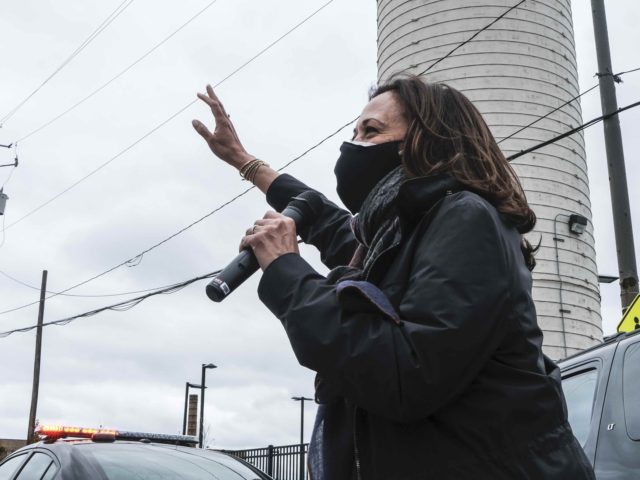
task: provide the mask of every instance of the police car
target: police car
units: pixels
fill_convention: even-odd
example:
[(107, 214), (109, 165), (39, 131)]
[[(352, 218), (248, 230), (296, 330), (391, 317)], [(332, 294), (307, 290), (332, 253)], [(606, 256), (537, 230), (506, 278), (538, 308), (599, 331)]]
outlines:
[(0, 463), (0, 480), (125, 480), (136, 479), (173, 480), (272, 480), (270, 477), (244, 461), (220, 452), (195, 448), (197, 441), (193, 436), (169, 435), (62, 426), (43, 426), (37, 432), (43, 440), (19, 449)]

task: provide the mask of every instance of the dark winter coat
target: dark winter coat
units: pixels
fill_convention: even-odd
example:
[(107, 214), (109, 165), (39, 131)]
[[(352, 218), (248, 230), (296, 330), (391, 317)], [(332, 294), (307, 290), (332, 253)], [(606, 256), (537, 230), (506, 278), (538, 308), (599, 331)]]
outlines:
[[(403, 240), (378, 256), (365, 281), (345, 281), (334, 284), (296, 254), (282, 255), (268, 266), (259, 285), (259, 297), (282, 322), (299, 363), (317, 372), (323, 381), (323, 392), (333, 392), (321, 399), (322, 424), (316, 426), (314, 450), (323, 471), (321, 480), (348, 480), (352, 473), (345, 473), (343, 452), (347, 452), (350, 464), (357, 464), (357, 478), (362, 480), (457, 479), (519, 479), (593, 479), (592, 470), (568, 424), (558, 367), (541, 352), (542, 339), (531, 294), (531, 275), (524, 262), (519, 232), (506, 224), (494, 207), (481, 197), (468, 191), (449, 192), (446, 185), (423, 178), (406, 181), (399, 194)], [(299, 233), (305, 242), (316, 246), (329, 269), (348, 264), (358, 244), (349, 226), (350, 214), (326, 200), (318, 222)], [(281, 175), (272, 183), (266, 198), (275, 209), (282, 210), (292, 197), (309, 188), (289, 175)]]

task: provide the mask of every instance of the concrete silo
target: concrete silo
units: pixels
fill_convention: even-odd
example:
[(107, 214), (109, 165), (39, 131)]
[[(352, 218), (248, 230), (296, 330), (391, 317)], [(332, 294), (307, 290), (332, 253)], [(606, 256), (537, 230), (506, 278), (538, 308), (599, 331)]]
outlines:
[[(465, 93), (481, 111), (507, 157), (582, 124), (580, 104), (576, 101), (548, 114), (579, 94), (570, 0), (527, 0), (429, 71), (425, 77), (431, 81), (443, 81)], [(541, 243), (534, 275), (534, 296), (540, 325), (545, 335), (545, 352), (554, 359), (559, 359), (597, 343), (602, 339), (599, 290), (584, 143), (582, 135), (577, 134), (514, 160), (513, 165), (523, 184), (528, 199), (538, 218), (536, 228), (528, 237), (533, 244)], [(515, 0), (378, 0), (378, 76), (382, 81), (399, 72), (420, 73), (516, 4)], [(584, 233), (573, 233), (570, 229), (570, 221), (585, 221)], [(532, 127), (521, 128), (546, 115)]]

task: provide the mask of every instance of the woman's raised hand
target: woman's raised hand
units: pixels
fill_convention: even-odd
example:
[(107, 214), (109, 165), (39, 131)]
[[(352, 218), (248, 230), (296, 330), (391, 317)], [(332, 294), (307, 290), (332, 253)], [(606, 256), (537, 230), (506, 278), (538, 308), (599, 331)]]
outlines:
[(194, 128), (205, 140), (214, 154), (227, 163), (238, 169), (250, 161), (255, 158), (245, 150), (240, 141), (233, 125), (221, 102), (215, 94), (211, 85), (206, 85), (207, 94), (199, 93), (196, 95), (207, 104), (209, 105), (214, 116), (215, 126), (213, 133), (199, 120), (193, 120), (192, 124)]

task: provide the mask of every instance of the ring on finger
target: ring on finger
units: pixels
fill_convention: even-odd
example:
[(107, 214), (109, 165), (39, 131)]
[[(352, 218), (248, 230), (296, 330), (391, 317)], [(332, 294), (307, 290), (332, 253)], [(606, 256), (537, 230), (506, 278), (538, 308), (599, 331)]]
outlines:
[(258, 225), (254, 225), (251, 231), (252, 234), (255, 234), (257, 226)]

